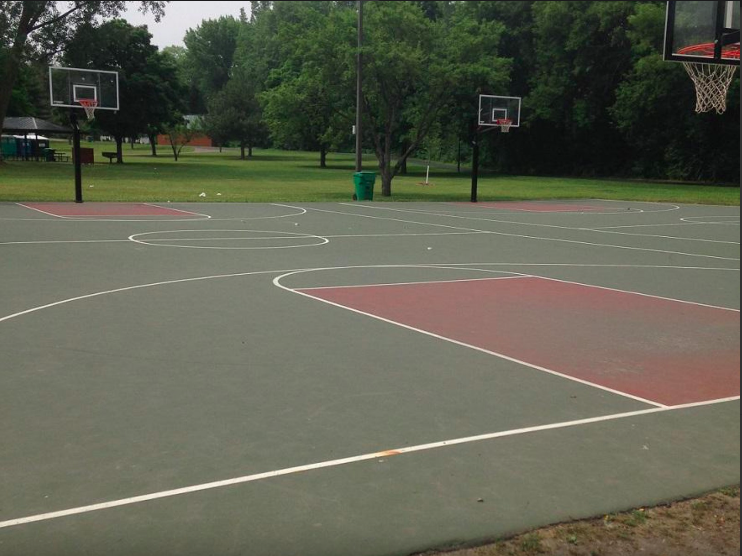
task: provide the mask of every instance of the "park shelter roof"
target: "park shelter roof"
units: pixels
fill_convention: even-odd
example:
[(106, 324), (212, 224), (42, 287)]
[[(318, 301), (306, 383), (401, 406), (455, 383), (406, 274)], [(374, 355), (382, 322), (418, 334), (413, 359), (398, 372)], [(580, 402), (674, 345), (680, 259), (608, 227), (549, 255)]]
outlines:
[(29, 117), (6, 117), (3, 123), (2, 131), (17, 134), (29, 134), (33, 133), (38, 134), (44, 133), (57, 134), (71, 134), (72, 130), (68, 127), (59, 125), (39, 118)]

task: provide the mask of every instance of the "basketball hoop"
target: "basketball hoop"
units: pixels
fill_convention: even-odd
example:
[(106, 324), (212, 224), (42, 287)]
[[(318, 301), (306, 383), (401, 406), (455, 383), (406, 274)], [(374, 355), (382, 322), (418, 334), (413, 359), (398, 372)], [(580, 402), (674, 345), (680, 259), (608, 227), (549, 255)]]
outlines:
[[(736, 71), (736, 65), (726, 65), (683, 61), (683, 65), (694, 83), (696, 91), (696, 103), (695, 112), (700, 113), (714, 110), (721, 115), (726, 109), (726, 99), (729, 87)], [(714, 42), (686, 47), (679, 50), (677, 54), (709, 57), (714, 55)], [(739, 60), (741, 46), (737, 43), (722, 48), (722, 58), (726, 58)]]
[(511, 127), (513, 122), (511, 119), (505, 118), (495, 119), (496, 126), (497, 124), (500, 128), (501, 132), (505, 133), (509, 132), (510, 128)]
[(83, 107), (88, 120), (94, 119), (94, 113), (98, 105), (97, 99), (79, 99), (77, 102)]

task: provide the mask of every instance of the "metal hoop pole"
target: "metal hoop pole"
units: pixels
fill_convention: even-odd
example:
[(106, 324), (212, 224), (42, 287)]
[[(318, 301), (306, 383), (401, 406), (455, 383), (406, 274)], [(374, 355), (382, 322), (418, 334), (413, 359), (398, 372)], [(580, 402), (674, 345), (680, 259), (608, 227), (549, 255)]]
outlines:
[(71, 115), (70, 120), (73, 130), (73, 154), (74, 162), (75, 184), (75, 203), (83, 203), (81, 173), (82, 167), (81, 158), (80, 131), (77, 116), (75, 109), (70, 109)]
[(356, 69), (357, 75), (356, 121), (355, 138), (355, 151), (356, 149), (355, 171), (358, 172), (362, 171), (362, 55), (361, 51), (363, 40), (363, 1), (359, 0), (357, 3), (358, 16), (357, 21), (357, 65)]
[(473, 126), (473, 134), (472, 145), (473, 149), (472, 154), (471, 188), (471, 202), (475, 204), (478, 200), (478, 179), (479, 157), (479, 147), (478, 126)]

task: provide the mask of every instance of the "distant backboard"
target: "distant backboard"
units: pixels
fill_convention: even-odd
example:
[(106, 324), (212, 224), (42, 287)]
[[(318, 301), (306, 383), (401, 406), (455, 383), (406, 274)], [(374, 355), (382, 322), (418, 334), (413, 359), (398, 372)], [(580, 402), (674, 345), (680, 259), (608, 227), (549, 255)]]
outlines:
[(664, 59), (670, 61), (689, 62), (726, 65), (739, 65), (740, 33), (740, 1), (668, 1), (667, 6), (665, 36)]
[(486, 95), (479, 95), (479, 107), (478, 126), (487, 126), (498, 127), (501, 125), (498, 120), (506, 119), (511, 121), (510, 127), (519, 127), (520, 121), (521, 97), (513, 97)]
[(51, 66), (49, 70), (50, 102), (52, 107), (82, 108), (81, 100), (93, 100), (97, 102), (97, 110), (108, 110), (119, 111), (118, 73), (114, 71), (94, 70), (88, 69), (57, 67)]

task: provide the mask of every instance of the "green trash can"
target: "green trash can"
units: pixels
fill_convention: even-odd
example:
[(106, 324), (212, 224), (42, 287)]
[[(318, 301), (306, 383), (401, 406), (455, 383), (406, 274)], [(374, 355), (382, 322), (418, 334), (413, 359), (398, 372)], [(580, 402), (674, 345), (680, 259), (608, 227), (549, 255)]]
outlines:
[(374, 188), (375, 180), (376, 176), (375, 172), (369, 171), (361, 171), (353, 174), (355, 190), (355, 194), (354, 199), (359, 201), (366, 200), (373, 200)]

